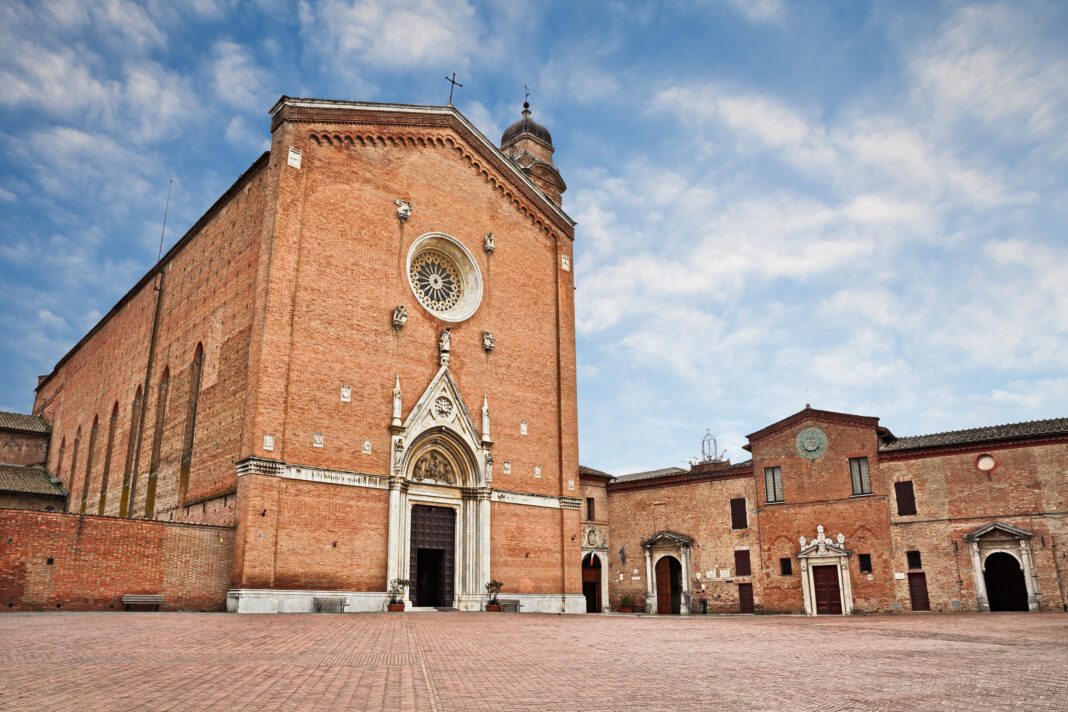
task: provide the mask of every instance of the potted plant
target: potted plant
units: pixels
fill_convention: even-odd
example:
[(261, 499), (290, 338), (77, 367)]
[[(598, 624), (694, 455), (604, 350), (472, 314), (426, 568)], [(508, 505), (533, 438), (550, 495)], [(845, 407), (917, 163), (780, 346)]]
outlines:
[(625, 595), (620, 600), (620, 605), (619, 612), (624, 613), (633, 613), (635, 602), (633, 597), (629, 595)]
[(484, 586), (489, 596), (486, 606), (486, 611), (498, 612), (502, 610), (498, 597), (504, 585), (501, 581), (492, 580)]
[(402, 611), (406, 608), (403, 600), (404, 590), (412, 584), (408, 579), (396, 578), (390, 582), (389, 589), (390, 600), (387, 608), (389, 612)]

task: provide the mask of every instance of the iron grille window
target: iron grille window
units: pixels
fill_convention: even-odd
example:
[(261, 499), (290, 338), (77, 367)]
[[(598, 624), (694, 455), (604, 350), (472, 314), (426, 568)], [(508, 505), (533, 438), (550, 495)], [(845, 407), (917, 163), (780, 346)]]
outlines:
[(746, 502), (745, 498), (735, 498), (730, 500), (732, 524), (732, 529), (747, 529), (747, 521)]
[(751, 569), (750, 550), (737, 550), (734, 552), (735, 560), (736, 576), (751, 576)]
[(783, 502), (783, 492), (781, 466), (764, 468), (765, 481), (766, 487), (766, 501), (770, 503), (777, 502)]
[(909, 569), (922, 569), (921, 552), (913, 550), (915, 551), (906, 551), (908, 566)]
[(860, 573), (872, 573), (873, 569), (872, 570), (871, 554), (859, 554), (858, 557), (859, 567)]
[(591, 497), (586, 499), (587, 513), (587, 520), (595, 520), (595, 499)]
[(789, 558), (780, 558), (780, 571), (781, 575), (786, 576), (792, 575), (792, 560)]
[(852, 481), (853, 495), (872, 494), (868, 462), (867, 457), (859, 457), (857, 458), (850, 458), (849, 462)]
[(917, 513), (913, 484), (911, 481), (894, 482), (898, 512), (898, 516), (913, 515)]

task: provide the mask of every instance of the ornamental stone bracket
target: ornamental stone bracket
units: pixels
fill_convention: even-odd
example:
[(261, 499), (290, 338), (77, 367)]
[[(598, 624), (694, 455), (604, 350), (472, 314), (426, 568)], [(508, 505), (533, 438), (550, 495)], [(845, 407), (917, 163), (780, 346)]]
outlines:
[(1034, 533), (1000, 522), (991, 522), (971, 532), (964, 537), (964, 541), (969, 545), (976, 596), (979, 611), (990, 612), (989, 598), (985, 580), (987, 559), (994, 553), (1005, 553), (1015, 558), (1021, 567), (1027, 594), (1028, 611), (1040, 611), (1039, 593), (1034, 574), (1031, 552), (1031, 543)]
[(800, 561), (802, 588), (805, 610), (807, 615), (817, 615), (817, 609), (813, 575), (811, 569), (816, 566), (836, 566), (837, 572), (838, 584), (842, 614), (847, 615), (852, 612), (853, 602), (849, 569), (849, 557), (854, 553), (844, 547), (845, 537), (841, 532), (833, 539), (826, 537), (823, 525), (818, 525), (817, 536), (810, 541), (803, 535), (799, 539), (801, 547), (797, 557)]

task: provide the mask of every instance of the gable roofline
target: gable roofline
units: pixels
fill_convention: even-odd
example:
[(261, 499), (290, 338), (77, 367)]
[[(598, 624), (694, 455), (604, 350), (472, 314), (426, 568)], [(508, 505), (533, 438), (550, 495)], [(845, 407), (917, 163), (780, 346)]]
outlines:
[(879, 418), (817, 409), (807, 407), (762, 429), (747, 435), (748, 443), (742, 447), (747, 450), (751, 450), (752, 444), (791, 427), (795, 424), (809, 420), (818, 420), (822, 422), (865, 428), (866, 427), (879, 430)]
[(997, 521), (993, 521), (965, 535), (964, 540), (968, 542), (975, 541), (991, 531), (997, 530), (1010, 535), (1018, 539), (1032, 539), (1035, 533)]
[(975, 447), (1035, 440), (1063, 441), (1068, 434), (1068, 418), (1055, 418), (950, 431), (923, 435), (886, 438), (880, 445), (880, 455), (886, 457), (923, 452), (966, 451)]
[[(272, 116), (272, 133), (283, 121), (302, 122), (330, 122), (335, 119), (352, 122), (351, 118), (343, 119), (346, 113), (361, 112), (360, 119), (371, 123), (387, 123), (397, 125), (399, 116), (420, 117), (431, 117), (438, 120), (439, 125), (447, 125), (451, 119), (459, 124), (460, 134), (486, 158), (493, 161), (497, 169), (510, 177), (526, 196), (530, 199), (573, 240), (573, 229), (576, 223), (567, 213), (541, 190), (533, 181), (470, 121), (454, 106), (417, 105), (292, 97), (282, 95), (268, 113)], [(308, 111), (291, 113), (288, 108)]]
[(157, 273), (175, 257), (225, 204), (230, 199), (266, 165), (270, 155), (269, 151), (262, 153), (175, 243), (145, 274), (131, 289), (127, 291), (105, 315), (62, 357), (58, 360), (50, 373), (39, 377), (35, 393), (53, 378), (61, 367), (114, 316), (155, 277)]
[(662, 530), (641, 542), (641, 546), (646, 549), (652, 546), (658, 541), (665, 539), (676, 543), (683, 546), (692, 546), (695, 540), (691, 537), (680, 533), (669, 530)]

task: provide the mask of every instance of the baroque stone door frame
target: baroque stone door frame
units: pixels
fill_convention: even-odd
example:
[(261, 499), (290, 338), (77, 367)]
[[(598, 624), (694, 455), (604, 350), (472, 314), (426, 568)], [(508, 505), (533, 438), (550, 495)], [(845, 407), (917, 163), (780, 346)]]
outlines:
[(849, 558), (853, 552), (844, 547), (844, 535), (839, 533), (835, 541), (825, 536), (823, 525), (818, 525), (817, 530), (817, 537), (810, 542), (804, 536), (800, 537), (801, 548), (797, 556), (800, 561), (802, 588), (805, 611), (807, 615), (817, 615), (814, 577), (811, 573), (811, 568), (817, 566), (835, 566), (837, 569), (842, 615), (847, 615), (852, 612), (853, 604), (849, 566)]
[[(416, 504), (450, 507), (456, 510), (454, 604), (459, 610), (480, 611), (486, 598), (485, 586), (490, 577), (490, 503), (492, 477), (492, 461), (488, 428), (488, 409), (484, 406), (483, 433), (479, 434), (447, 366), (442, 365), (404, 422), (400, 423), (401, 395), (399, 381), (394, 390), (392, 437), (393, 468), (389, 481), (389, 527), (387, 545), (387, 584), (395, 578), (410, 579), (411, 507)], [(431, 471), (419, 466), (421, 458), (435, 455), (442, 464)], [(411, 591), (409, 587), (405, 604), (411, 606)]]
[(990, 608), (985, 579), (985, 568), (987, 559), (994, 553), (1005, 553), (1014, 557), (1020, 563), (1027, 592), (1028, 611), (1036, 611), (1040, 609), (1039, 594), (1033, 572), (1030, 545), (1034, 533), (1000, 522), (991, 522), (967, 534), (963, 539), (969, 544), (976, 595), (979, 610), (989, 612)]
[(681, 594), (680, 615), (690, 615), (690, 554), (694, 539), (683, 534), (663, 529), (641, 543), (646, 559), (646, 579), (647, 585), (645, 613), (657, 615), (657, 589), (655, 575), (656, 563), (665, 556), (674, 556), (681, 562)]
[(609, 578), (607, 548), (607, 534), (594, 524), (584, 526), (582, 554), (582, 562), (586, 560), (587, 555), (595, 555), (599, 560), (601, 567), (600, 587), (601, 591), (601, 612), (607, 613), (611, 611), (609, 600)]

